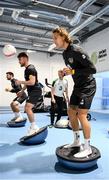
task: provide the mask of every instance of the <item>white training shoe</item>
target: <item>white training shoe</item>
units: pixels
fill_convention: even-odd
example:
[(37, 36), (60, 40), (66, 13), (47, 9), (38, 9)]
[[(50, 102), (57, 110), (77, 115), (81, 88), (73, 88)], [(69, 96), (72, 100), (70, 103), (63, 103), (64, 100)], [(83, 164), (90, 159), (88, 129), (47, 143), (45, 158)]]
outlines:
[(11, 119), (11, 121), (15, 121), (17, 117), (15, 117)]
[(79, 152), (74, 155), (75, 158), (82, 158), (86, 157), (91, 154), (92, 154), (92, 150), (91, 147), (87, 149), (83, 149), (85, 150)]
[(79, 147), (81, 146), (81, 143), (79, 142), (73, 142), (75, 143), (65, 145), (64, 148), (68, 148)]
[(18, 116), (15, 120), (15, 122), (19, 122), (23, 121), (23, 118), (19, 117)]
[(34, 128), (29, 127), (31, 128), (29, 129), (26, 136), (30, 136), (34, 134), (39, 131), (39, 128), (38, 127), (33, 129)]

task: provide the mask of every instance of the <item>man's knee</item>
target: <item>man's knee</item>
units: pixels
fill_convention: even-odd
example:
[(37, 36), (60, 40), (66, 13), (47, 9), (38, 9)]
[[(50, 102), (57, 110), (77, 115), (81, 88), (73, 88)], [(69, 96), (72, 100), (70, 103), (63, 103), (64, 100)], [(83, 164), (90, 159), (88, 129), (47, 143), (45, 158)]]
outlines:
[(14, 101), (12, 102), (11, 102), (10, 106), (11, 104), (11, 108), (12, 107), (18, 106), (19, 102), (18, 101)]
[(67, 111), (68, 115), (73, 115), (71, 116), (75, 115), (73, 116), (77, 115), (77, 108), (75, 107), (69, 106)]
[(77, 116), (79, 120), (84, 119), (87, 117), (87, 111), (83, 110), (83, 112), (81, 109), (79, 112), (78, 110)]
[(31, 104), (27, 103), (25, 106), (25, 111), (26, 113), (32, 110), (33, 106)]

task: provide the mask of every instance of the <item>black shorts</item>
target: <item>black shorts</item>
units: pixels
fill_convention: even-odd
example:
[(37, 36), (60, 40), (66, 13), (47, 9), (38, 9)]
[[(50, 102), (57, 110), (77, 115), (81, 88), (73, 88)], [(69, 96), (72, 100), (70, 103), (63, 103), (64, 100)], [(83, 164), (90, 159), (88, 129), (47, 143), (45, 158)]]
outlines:
[(95, 92), (90, 95), (92, 96), (88, 96), (86, 95), (85, 97), (85, 95), (82, 97), (75, 95), (75, 93), (73, 92), (70, 98), (70, 106), (76, 106), (80, 109), (90, 109), (94, 95), (95, 95)]
[(29, 103), (34, 104), (32, 105), (37, 105), (37, 103), (41, 96), (42, 95), (42, 91), (40, 90), (33, 90), (35, 91), (28, 92), (28, 98), (26, 102)]
[(27, 98), (27, 96), (25, 92), (24, 92), (21, 97), (17, 97), (12, 101), (18, 101), (21, 105)]

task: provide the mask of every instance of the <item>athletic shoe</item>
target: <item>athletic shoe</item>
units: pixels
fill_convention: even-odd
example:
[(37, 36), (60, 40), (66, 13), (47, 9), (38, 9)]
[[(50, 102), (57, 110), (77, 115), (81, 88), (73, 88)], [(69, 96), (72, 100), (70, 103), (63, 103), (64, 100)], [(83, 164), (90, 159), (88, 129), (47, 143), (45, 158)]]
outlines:
[(18, 116), (15, 120), (15, 122), (19, 122), (23, 121), (23, 118), (19, 117)]
[(15, 121), (17, 117), (15, 117), (11, 119), (11, 121)]
[(93, 153), (92, 152), (92, 151), (91, 147), (87, 149), (82, 150), (84, 151), (79, 152), (74, 155), (75, 158), (83, 158), (88, 156)]
[(39, 131), (39, 128), (38, 127), (34, 129), (30, 127), (28, 131), (26, 136), (30, 136), (35, 134), (35, 133)]
[(79, 147), (81, 146), (81, 143), (79, 142), (73, 142), (75, 143), (65, 145), (64, 148), (68, 148)]

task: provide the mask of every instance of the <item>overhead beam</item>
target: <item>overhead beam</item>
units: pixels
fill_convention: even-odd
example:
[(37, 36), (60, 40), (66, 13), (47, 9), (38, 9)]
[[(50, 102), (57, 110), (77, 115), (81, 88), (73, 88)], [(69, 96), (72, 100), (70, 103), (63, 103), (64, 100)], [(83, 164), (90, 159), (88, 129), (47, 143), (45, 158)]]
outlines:
[[(59, 6), (55, 6), (57, 5), (49, 4), (44, 2), (38, 1), (40, 0), (36, 0), (33, 2), (28, 2), (24, 4), (20, 3), (19, 4), (9, 3), (8, 6), (5, 2), (1, 1), (0, 0), (0, 5), (1, 9), (2, 7), (7, 9), (11, 9), (16, 10), (14, 9), (23, 10), (40, 10), (50, 12), (52, 12), (65, 15), (67, 14), (69, 17), (73, 17), (73, 15), (74, 15), (76, 11), (71, 9), (66, 8)], [(83, 16), (86, 17), (90, 17), (91, 15), (87, 13), (83, 13)], [(105, 21), (105, 18), (101, 18), (103, 17), (99, 18), (100, 19), (104, 19)]]
[[(15, 27), (11, 29), (10, 28), (6, 28), (8, 27), (8, 23), (7, 25), (6, 23), (7, 26), (7, 27), (3, 27), (5, 26), (1, 27), (0, 28), (0, 32), (4, 32), (17, 34), (25, 36), (27, 36), (35, 38), (35, 37), (42, 38), (47, 38), (48, 39), (49, 38), (50, 40), (51, 37), (47, 35), (46, 36), (44, 32), (44, 35), (42, 32), (41, 34), (39, 33), (28, 32), (26, 31), (15, 29)], [(9, 23), (9, 25), (10, 25), (10, 24)]]
[(109, 28), (109, 22), (108, 22), (104, 24), (89, 32), (80, 37), (80, 40), (83, 42), (84, 41), (91, 36), (107, 28)]

